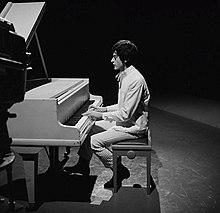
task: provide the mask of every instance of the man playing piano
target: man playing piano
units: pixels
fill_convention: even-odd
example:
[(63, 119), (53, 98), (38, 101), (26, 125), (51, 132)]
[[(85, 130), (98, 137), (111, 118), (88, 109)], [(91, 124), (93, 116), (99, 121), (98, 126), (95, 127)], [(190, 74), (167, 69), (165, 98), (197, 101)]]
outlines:
[[(120, 141), (128, 139), (134, 139), (148, 136), (148, 105), (150, 97), (148, 87), (144, 78), (138, 70), (134, 66), (134, 59), (136, 58), (138, 50), (135, 44), (128, 40), (119, 40), (112, 48), (113, 56), (111, 60), (114, 68), (118, 73), (116, 77), (119, 83), (118, 98), (118, 103), (116, 104), (104, 107), (99, 107), (91, 105), (88, 111), (83, 115), (89, 117), (94, 120), (96, 120), (95, 124), (92, 128), (90, 135), (84, 142), (78, 151), (79, 159), (76, 165), (71, 167), (65, 167), (64, 171), (70, 174), (75, 173), (80, 173), (83, 175), (89, 175), (90, 172), (89, 163), (94, 152), (102, 162), (106, 168), (110, 168), (112, 171), (113, 165), (113, 158), (111, 149), (111, 145)], [(122, 181), (130, 176), (130, 172), (121, 162), (118, 166), (118, 177), (117, 184), (120, 188)], [(108, 182), (104, 184), (104, 188), (113, 188), (113, 176)]]

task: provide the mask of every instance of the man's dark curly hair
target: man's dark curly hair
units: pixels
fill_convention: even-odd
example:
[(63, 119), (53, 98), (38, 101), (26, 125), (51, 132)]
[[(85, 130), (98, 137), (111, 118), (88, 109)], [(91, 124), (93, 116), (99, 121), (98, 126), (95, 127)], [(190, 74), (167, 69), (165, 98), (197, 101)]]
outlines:
[(119, 40), (118, 42), (113, 45), (112, 50), (113, 54), (115, 51), (116, 53), (119, 57), (121, 61), (125, 63), (127, 66), (133, 64), (135, 61), (138, 51), (138, 50), (135, 44), (132, 42), (128, 40)]

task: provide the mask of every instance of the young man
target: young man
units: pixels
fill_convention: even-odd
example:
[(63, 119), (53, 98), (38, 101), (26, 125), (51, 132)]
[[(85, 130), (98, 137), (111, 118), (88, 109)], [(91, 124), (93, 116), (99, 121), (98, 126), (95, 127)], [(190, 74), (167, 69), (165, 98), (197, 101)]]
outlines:
[[(88, 110), (84, 115), (96, 120), (95, 124), (92, 129), (89, 136), (84, 142), (78, 151), (79, 159), (77, 164), (72, 167), (66, 167), (64, 170), (68, 173), (80, 173), (84, 175), (89, 175), (90, 172), (89, 163), (94, 152), (102, 162), (106, 168), (113, 169), (113, 160), (111, 148), (111, 145), (120, 141), (128, 139), (136, 139), (140, 137), (148, 137), (148, 105), (150, 97), (149, 91), (145, 79), (133, 65), (133, 61), (136, 57), (138, 51), (135, 44), (128, 40), (119, 40), (112, 48), (113, 56), (111, 60), (114, 68), (118, 73), (116, 77), (119, 83), (118, 98), (118, 103), (116, 104), (104, 107), (96, 107), (91, 105)], [(130, 175), (129, 171), (125, 166), (120, 163), (118, 166), (117, 184), (119, 188), (122, 183), (123, 179), (128, 178)], [(104, 184), (104, 188), (113, 188), (113, 176), (108, 182)]]

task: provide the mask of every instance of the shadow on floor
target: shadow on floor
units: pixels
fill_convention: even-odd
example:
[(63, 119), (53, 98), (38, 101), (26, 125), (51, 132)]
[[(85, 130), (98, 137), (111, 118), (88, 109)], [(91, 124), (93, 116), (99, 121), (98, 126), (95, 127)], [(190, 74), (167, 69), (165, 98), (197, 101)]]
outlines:
[[(14, 180), (12, 184), (13, 192), (15, 199), (20, 200), (28, 201), (28, 197), (26, 185), (26, 180), (24, 179), (16, 179), (18, 180)], [(6, 184), (0, 187), (0, 195), (4, 197), (9, 197), (9, 194), (8, 185)]]
[[(42, 205), (46, 202), (53, 202), (57, 201), (68, 202), (85, 202), (90, 203), (90, 199), (92, 191), (96, 182), (97, 176), (88, 176), (72, 175), (68, 175), (64, 173), (45, 172), (37, 176), (36, 191), (36, 198), (35, 211)], [(24, 178), (20, 180), (13, 181), (13, 188), (15, 199), (18, 200), (27, 201), (27, 191), (25, 182)], [(1, 195), (8, 198), (8, 185), (6, 184), (0, 188), (1, 190)]]
[(64, 173), (60, 172), (60, 173), (47, 172), (42, 174), (38, 175), (37, 181), (37, 192), (36, 190), (37, 201), (40, 203), (51, 201), (61, 201), (84, 202), (90, 202), (90, 200), (91, 194), (95, 184), (97, 177), (98, 176), (88, 176), (72, 175), (68, 175)]
[(124, 212), (129, 213), (142, 213), (146, 212), (159, 213), (161, 212), (160, 208), (159, 195), (156, 188), (148, 197), (144, 188), (123, 187), (116, 193), (115, 193), (109, 201), (104, 201), (99, 205), (92, 205), (88, 203), (82, 202), (48, 202), (41, 206), (37, 211), (39, 213), (50, 212), (57, 213), (61, 210), (66, 213), (72, 212), (83, 213), (104, 213), (102, 212), (109, 213), (113, 212), (118, 213)]
[[(111, 212), (119, 213), (123, 212), (130, 213), (142, 213), (144, 212), (161, 213), (160, 204), (159, 194), (156, 188), (152, 191), (150, 195), (147, 195), (146, 188), (135, 188), (131, 186), (124, 186), (120, 188), (118, 192), (113, 194), (113, 195), (109, 201), (104, 201), (99, 205), (95, 205), (88, 202), (90, 196), (88, 192), (86, 187), (91, 187), (95, 178), (94, 176), (87, 177), (87, 180), (84, 179), (85, 177), (74, 176), (68, 179), (62, 175), (55, 178), (58, 181), (66, 181), (61, 183), (56, 182), (57, 186), (52, 188), (54, 180), (51, 180), (51, 177), (40, 177), (41, 181), (44, 180), (44, 184), (39, 187), (38, 196), (44, 196), (41, 197), (42, 203), (32, 212), (43, 213), (47, 213), (51, 212), (56, 213), (60, 213), (61, 211), (67, 213), (73, 212), (82, 213), (113, 213)], [(6, 202), (0, 205), (0, 212), (8, 212), (8, 207)], [(29, 212), (25, 207), (25, 203), (24, 202), (24, 208), (16, 212), (23, 213)], [(48, 184), (49, 179), (52, 181)], [(42, 194), (39, 193), (41, 191)]]

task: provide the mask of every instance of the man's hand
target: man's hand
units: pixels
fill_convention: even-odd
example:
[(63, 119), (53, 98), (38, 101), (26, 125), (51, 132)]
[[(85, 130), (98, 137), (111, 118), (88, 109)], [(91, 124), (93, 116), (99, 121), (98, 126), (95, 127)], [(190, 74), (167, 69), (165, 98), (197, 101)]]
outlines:
[(88, 109), (89, 111), (92, 110), (98, 112), (106, 112), (107, 111), (106, 107), (100, 107), (92, 105), (90, 105)]
[(89, 110), (81, 115), (86, 116), (87, 116), (92, 120), (102, 120), (102, 113), (92, 110)]

